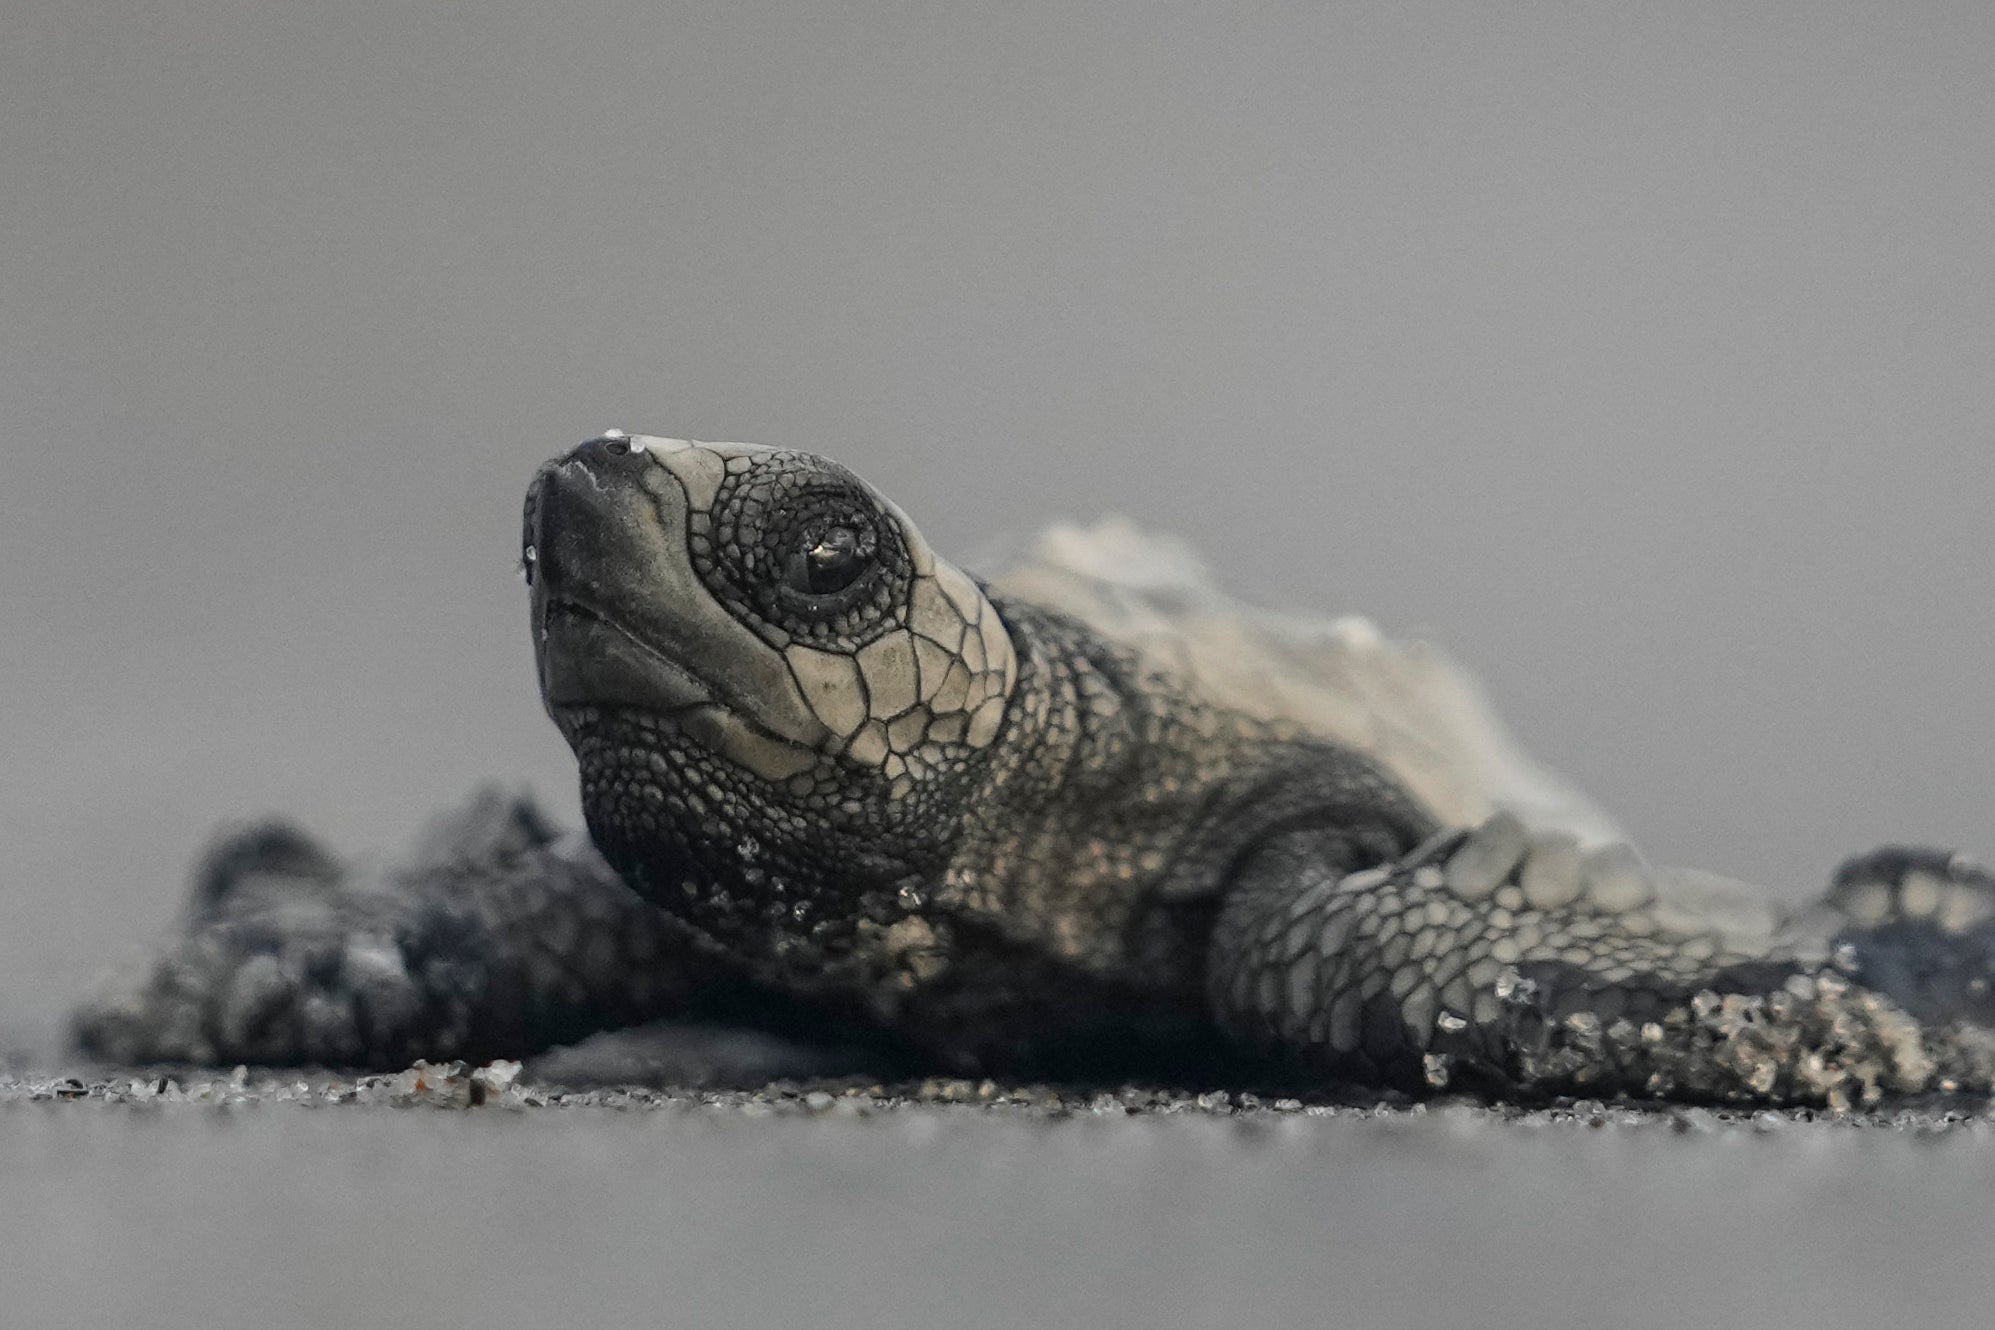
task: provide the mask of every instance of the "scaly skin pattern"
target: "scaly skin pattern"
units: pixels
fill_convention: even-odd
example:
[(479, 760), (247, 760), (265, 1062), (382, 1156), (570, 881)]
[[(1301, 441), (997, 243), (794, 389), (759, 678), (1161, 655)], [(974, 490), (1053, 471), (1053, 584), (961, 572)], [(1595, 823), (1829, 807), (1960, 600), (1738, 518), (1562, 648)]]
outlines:
[(489, 796), (441, 826), (411, 862), (387, 874), (353, 874), (289, 829), (264, 828), (223, 843), (201, 873), (185, 934), (93, 997), (76, 1021), (83, 1047), (109, 1059), (393, 1064), (410, 1058), (515, 1055), (636, 1021), (736, 1018), (807, 1039), (827, 1034), (913, 1065), (1077, 1077), (1312, 1078), (1510, 1095), (1613, 1094), (1851, 1106), (1892, 1094), (1988, 1090), (1995, 1079), (1995, 878), (1956, 855), (1893, 848), (1848, 863), (1817, 907), (1785, 912), (1738, 883), (1648, 866), (1584, 800), (1516, 751), (1467, 681), (1425, 650), (1386, 643), (1364, 624), (1267, 615), (1224, 600), (1173, 546), (1114, 528), (1049, 535), (1036, 562), (984, 584), (939, 558), (894, 504), (835, 463), (806, 453), (611, 433), (548, 463), (527, 496), (523, 540), (542, 699), (577, 756), (589, 839), (559, 836), (526, 806)]

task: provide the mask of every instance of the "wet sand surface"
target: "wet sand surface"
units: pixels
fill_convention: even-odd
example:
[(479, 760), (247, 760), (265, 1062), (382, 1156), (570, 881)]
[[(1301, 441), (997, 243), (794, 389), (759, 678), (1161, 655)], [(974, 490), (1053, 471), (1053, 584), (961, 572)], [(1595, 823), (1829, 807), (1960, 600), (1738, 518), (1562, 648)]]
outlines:
[(1925, 1325), (1978, 1322), (1995, 1287), (1995, 1114), (1935, 1108), (1841, 1118), (1582, 1105), (1530, 1113), (1458, 1104), (1382, 1109), (1139, 1093), (1071, 1095), (942, 1081), (896, 1097), (836, 1083), (741, 1093), (596, 1092), (565, 1097), (527, 1083), (505, 1086), (474, 1097), (469, 1078), (181, 1077), (147, 1080), (32, 1077), (0, 1082), (0, 1290), (10, 1323), (248, 1326), (408, 1322), (487, 1326), (781, 1324), (832, 1326), (1328, 1324), (1342, 1326), (1851, 1325), (1916, 1314)]

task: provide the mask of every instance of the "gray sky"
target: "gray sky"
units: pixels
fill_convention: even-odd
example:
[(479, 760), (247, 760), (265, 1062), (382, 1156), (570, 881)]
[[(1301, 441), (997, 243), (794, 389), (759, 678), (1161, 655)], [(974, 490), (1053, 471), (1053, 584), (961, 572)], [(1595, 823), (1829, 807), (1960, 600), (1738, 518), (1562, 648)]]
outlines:
[(608, 425), (830, 451), (894, 493), (946, 552), (1065, 515), (1117, 510), (1194, 537), (1233, 586), (1265, 602), (1360, 610), (1439, 639), (1480, 672), (1527, 742), (1609, 803), (1655, 855), (1808, 890), (1843, 853), (1894, 837), (1995, 848), (1995, 548), (1987, 535), (1995, 465), (1995, 10), (1985, 5), (971, 5), (0, 3), (0, 743), (14, 759), (0, 775), (0, 1019), (55, 1011), (112, 947), (154, 934), (177, 904), (185, 862), (219, 819), (289, 809), (349, 849), (400, 839), (427, 810), (487, 776), (529, 784), (572, 816), (568, 757), (534, 698), (515, 553), (517, 497), (540, 458)]

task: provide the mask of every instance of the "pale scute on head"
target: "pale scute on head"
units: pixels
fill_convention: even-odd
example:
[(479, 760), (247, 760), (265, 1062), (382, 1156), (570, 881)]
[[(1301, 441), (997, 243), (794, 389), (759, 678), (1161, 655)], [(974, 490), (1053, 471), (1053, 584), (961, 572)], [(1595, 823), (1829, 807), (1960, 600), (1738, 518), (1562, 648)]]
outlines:
[[(684, 521), (697, 540), (710, 540), (715, 562), (738, 558), (713, 529), (729, 483), (820, 474), (894, 529), (898, 536), (881, 547), (905, 559), (905, 596), (857, 641), (831, 637), (806, 641), (773, 622), (738, 634), (738, 649), (728, 656), (731, 669), (779, 663), (788, 676), (756, 691), (765, 706), (798, 698), (822, 730), (814, 745), (884, 773), (898, 798), (936, 768), (993, 742), (1018, 669), (1015, 654), (999, 619), (969, 576), (934, 555), (911, 520), (888, 498), (833, 462), (757, 445), (629, 436), (630, 448), (648, 454), (660, 467), (650, 480), (661, 501), (684, 504)], [(747, 743), (738, 724), (718, 729), (713, 747), (767, 778), (802, 776), (787, 754)], [(676, 614), (745, 612), (699, 591), (690, 572), (674, 598)], [(665, 473), (678, 483), (675, 491), (662, 486)], [(772, 521), (782, 516), (780, 507), (768, 510)]]

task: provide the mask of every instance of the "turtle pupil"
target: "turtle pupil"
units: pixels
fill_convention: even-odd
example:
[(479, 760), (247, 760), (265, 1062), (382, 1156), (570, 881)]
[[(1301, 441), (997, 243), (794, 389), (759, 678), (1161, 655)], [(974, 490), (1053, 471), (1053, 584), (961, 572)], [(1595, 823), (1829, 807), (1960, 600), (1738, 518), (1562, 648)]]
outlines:
[(848, 587), (863, 573), (868, 561), (860, 550), (858, 534), (849, 527), (839, 526), (823, 533), (811, 541), (805, 552), (805, 580), (807, 590), (814, 595), (832, 594)]

